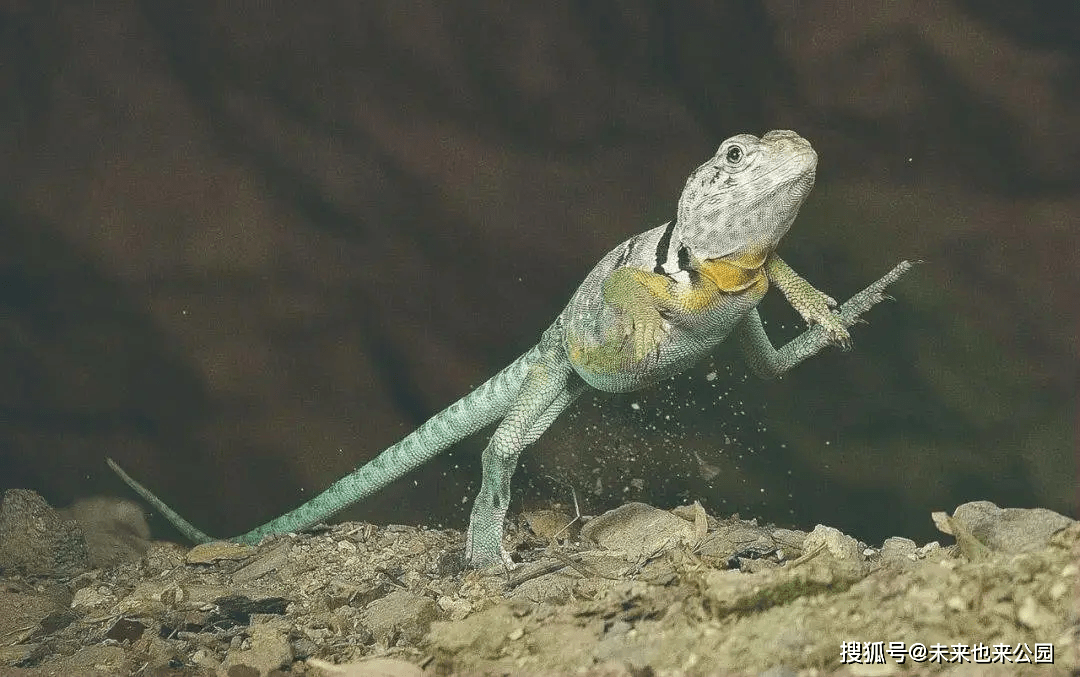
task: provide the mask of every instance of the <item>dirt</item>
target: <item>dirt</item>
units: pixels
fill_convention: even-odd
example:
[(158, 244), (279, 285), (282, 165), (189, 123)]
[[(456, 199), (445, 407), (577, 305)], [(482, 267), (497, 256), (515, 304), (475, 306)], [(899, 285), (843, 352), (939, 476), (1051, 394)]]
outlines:
[[(105, 498), (58, 513), (32, 491), (11, 490), (0, 509), (0, 676), (71, 675), (213, 676), (324, 675), (752, 675), (772, 677), (823, 675), (1075, 675), (1080, 667), (1080, 523), (1047, 510), (1004, 510), (983, 501), (932, 516), (950, 546), (892, 538), (874, 548), (824, 525), (807, 532), (709, 515), (697, 504), (666, 510), (635, 502), (589, 520), (559, 506), (520, 515), (508, 526), (508, 546), (521, 562), (513, 571), (465, 569), (461, 532), (408, 526), (353, 523), (267, 539), (257, 547), (216, 542), (191, 548), (147, 540), (142, 515), (128, 502)], [(955, 658), (956, 647), (985, 646), (989, 662)], [(900, 641), (912, 652), (898, 663)]]

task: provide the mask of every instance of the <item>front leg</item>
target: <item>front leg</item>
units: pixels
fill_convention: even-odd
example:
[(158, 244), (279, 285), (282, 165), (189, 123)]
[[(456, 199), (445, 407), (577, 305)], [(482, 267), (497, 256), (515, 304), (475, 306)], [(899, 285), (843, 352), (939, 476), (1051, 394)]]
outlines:
[(670, 302), (669, 281), (661, 275), (630, 267), (622, 267), (612, 272), (603, 285), (603, 296), (606, 302), (620, 311), (619, 325), (616, 329), (616, 344), (624, 359), (628, 357), (632, 363), (639, 363), (657, 347), (670, 330), (670, 325), (661, 313), (661, 309)]
[(769, 279), (784, 295), (792, 306), (810, 326), (819, 325), (823, 327), (830, 342), (841, 347), (845, 351), (851, 349), (850, 334), (832, 309), (837, 304), (834, 299), (814, 287), (797, 273), (775, 253), (770, 253), (765, 262), (765, 270)]
[(611, 374), (637, 367), (656, 350), (672, 327), (665, 317), (675, 308), (675, 302), (670, 291), (671, 281), (664, 276), (633, 267), (622, 267), (614, 270), (604, 281), (601, 292), (605, 303), (617, 310), (616, 320), (606, 331), (603, 341), (591, 346), (569, 329), (568, 354), (573, 363), (589, 372)]
[[(832, 332), (821, 323), (814, 325), (777, 351), (773, 347), (762, 325), (761, 319), (756, 309), (752, 309), (735, 328), (741, 347), (752, 370), (759, 377), (768, 379), (778, 377), (825, 347), (836, 342)], [(897, 280), (912, 267), (912, 262), (901, 261), (894, 269), (847, 301), (834, 313), (830, 311), (830, 315), (844, 330), (859, 321), (861, 315), (888, 297), (883, 293), (885, 288)]]

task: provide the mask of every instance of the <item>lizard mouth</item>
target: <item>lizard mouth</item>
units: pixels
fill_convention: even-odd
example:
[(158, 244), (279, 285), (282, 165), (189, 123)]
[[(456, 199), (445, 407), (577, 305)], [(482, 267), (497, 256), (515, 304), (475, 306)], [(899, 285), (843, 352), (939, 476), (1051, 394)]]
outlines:
[[(775, 207), (777, 199), (782, 200), (781, 205), (784, 211), (792, 211), (792, 217), (813, 188), (816, 178), (816, 165), (811, 165), (809, 169), (798, 174), (787, 180), (778, 182), (770, 189), (763, 192), (743, 208), (749, 211), (757, 210), (767, 203)], [(787, 169), (796, 160), (792, 161), (774, 171), (781, 172)]]

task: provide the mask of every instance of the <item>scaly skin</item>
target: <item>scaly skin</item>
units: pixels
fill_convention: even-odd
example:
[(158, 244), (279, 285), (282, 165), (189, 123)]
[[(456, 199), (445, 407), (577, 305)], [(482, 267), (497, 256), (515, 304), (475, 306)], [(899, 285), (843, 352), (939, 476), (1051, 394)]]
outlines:
[[(884, 289), (911, 267), (906, 260), (835, 311), (836, 302), (795, 273), (774, 251), (814, 184), (817, 157), (810, 144), (791, 131), (773, 131), (759, 138), (744, 133), (726, 140), (714, 156), (691, 174), (681, 196), (676, 221), (630, 238), (600, 260), (534, 348), (402, 440), (298, 508), (230, 541), (254, 543), (271, 534), (305, 529), (375, 492), (468, 435), (500, 421), (482, 456), (483, 475), (466, 536), (466, 559), (471, 566), (515, 565), (502, 545), (503, 524), (510, 498), (510, 481), (520, 455), (588, 386), (615, 393), (643, 388), (694, 365), (730, 334), (735, 332), (752, 370), (763, 378), (775, 378), (829, 345), (850, 348), (848, 328), (884, 297)], [(778, 351), (769, 342), (756, 307), (772, 283), (812, 327)], [(188, 537), (197, 542), (212, 540), (108, 460), (116, 472)]]

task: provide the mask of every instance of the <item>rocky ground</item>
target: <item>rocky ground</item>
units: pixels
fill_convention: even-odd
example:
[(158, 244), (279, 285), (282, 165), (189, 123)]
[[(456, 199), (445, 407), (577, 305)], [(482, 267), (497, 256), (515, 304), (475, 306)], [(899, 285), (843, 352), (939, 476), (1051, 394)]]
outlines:
[[(1076, 675), (1080, 669), (1080, 523), (1045, 509), (1000, 509), (989, 502), (969, 503), (931, 517), (951, 545), (919, 544), (897, 536), (873, 548), (824, 525), (805, 532), (708, 515), (697, 503), (668, 511), (635, 502), (594, 518), (575, 518), (571, 508), (524, 513), (509, 528), (510, 545), (523, 562), (514, 570), (465, 570), (459, 531), (354, 523), (269, 539), (257, 547), (216, 542), (191, 548), (151, 540), (138, 505), (111, 499), (88, 500), (58, 512), (32, 491), (11, 490), (0, 507), (0, 674), (20, 677), (126, 675), (154, 676), (375, 675), (753, 675), (764, 677), (807, 675)], [(974, 652), (952, 661), (961, 647), (981, 647), (990, 662), (976, 662)]]

